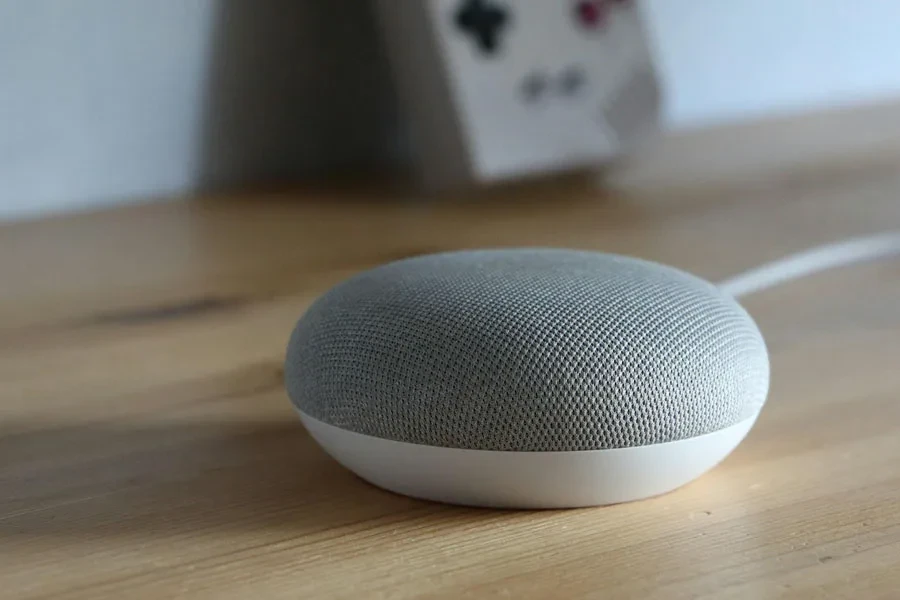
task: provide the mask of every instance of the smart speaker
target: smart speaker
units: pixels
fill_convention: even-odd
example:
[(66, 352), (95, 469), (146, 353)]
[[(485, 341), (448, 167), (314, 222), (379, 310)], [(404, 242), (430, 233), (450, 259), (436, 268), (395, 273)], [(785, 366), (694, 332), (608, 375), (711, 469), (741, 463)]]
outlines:
[(761, 332), (744, 309), (715, 285), (680, 270), (639, 259), (593, 252), (556, 249), (500, 249), (441, 253), (401, 260), (363, 272), (334, 287), (314, 302), (292, 331), (284, 373), (289, 395), (309, 433), (337, 461), (371, 483), (405, 495), (457, 504), (522, 508), (578, 507), (631, 501), (665, 493), (692, 481), (724, 459), (749, 432), (767, 397), (769, 378), (768, 354)]

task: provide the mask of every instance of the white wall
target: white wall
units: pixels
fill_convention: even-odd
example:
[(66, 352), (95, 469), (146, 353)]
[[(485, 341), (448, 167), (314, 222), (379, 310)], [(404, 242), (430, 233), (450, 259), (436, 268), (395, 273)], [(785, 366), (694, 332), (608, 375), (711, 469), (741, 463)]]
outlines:
[(665, 120), (673, 127), (689, 127), (836, 105), (870, 101), (900, 95), (900, 2), (885, 0), (730, 0), (715, 2), (703, 0), (645, 0), (646, 15), (656, 40), (657, 55), (669, 94)]
[(196, 146), (201, 135), (205, 72), (209, 56), (214, 0), (175, 2), (100, 0), (0, 0), (0, 217), (69, 209), (133, 197), (177, 192), (190, 185), (197, 167)]
[[(390, 149), (396, 126), (387, 75), (367, 13), (330, 0), (0, 0), (0, 219), (173, 194), (214, 186), (290, 177), (342, 165), (378, 161)], [(884, 0), (852, 3), (845, 0), (644, 0), (668, 97), (665, 118), (670, 127), (681, 128), (830, 105), (872, 100), (900, 94), (900, 3)]]
[(341, 166), (382, 161), (395, 148), (396, 117), (384, 60), (365, 4), (358, 0), (29, 0), (0, 0), (0, 219), (71, 210), (231, 185), (292, 178)]

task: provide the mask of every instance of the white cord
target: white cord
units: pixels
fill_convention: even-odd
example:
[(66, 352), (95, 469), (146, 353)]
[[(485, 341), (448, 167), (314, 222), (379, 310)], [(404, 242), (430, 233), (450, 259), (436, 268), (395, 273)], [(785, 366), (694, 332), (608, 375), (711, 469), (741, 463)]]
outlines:
[(882, 234), (862, 237), (810, 249), (769, 263), (730, 278), (719, 284), (720, 289), (736, 298), (763, 290), (785, 282), (814, 274), (827, 269), (831, 269), (880, 258), (884, 258), (900, 254), (900, 231)]

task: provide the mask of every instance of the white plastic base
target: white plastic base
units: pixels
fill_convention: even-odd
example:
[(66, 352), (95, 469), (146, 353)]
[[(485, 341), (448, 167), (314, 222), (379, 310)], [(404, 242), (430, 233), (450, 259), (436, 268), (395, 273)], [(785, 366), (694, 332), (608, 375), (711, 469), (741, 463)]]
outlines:
[(527, 509), (581, 507), (628, 502), (667, 493), (692, 481), (722, 461), (748, 433), (755, 421), (754, 417), (722, 430), (685, 440), (631, 448), (567, 452), (511, 452), (455, 449), (398, 442), (347, 431), (322, 422), (298, 411), (303, 422), (315, 440), (342, 465), (373, 484), (400, 494), (447, 503), (477, 506)]

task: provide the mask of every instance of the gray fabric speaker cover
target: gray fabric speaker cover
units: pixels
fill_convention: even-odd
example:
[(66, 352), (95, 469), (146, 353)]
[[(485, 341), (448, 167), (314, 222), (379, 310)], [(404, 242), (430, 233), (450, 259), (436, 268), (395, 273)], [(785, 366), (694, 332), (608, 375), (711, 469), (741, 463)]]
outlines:
[(601, 253), (548, 249), (515, 249), (453, 252), (401, 260), (362, 273), (333, 288), (313, 304), (298, 323), (290, 339), (285, 368), (286, 387), (295, 407), (316, 419), (347, 430), (393, 440), (446, 447), (506, 451), (574, 451), (630, 447), (678, 440), (720, 430), (758, 413), (768, 393), (769, 367), (766, 347), (757, 326), (740, 305), (707, 282), (686, 273), (651, 262)]

